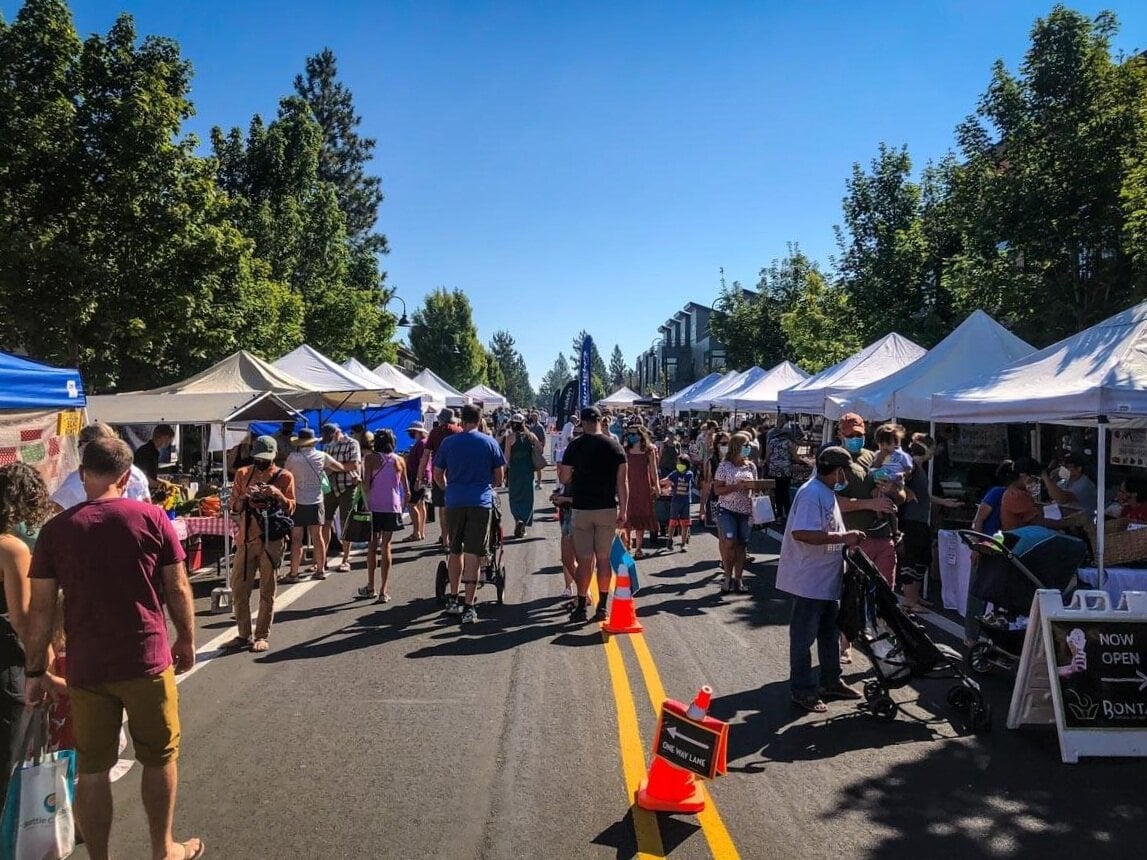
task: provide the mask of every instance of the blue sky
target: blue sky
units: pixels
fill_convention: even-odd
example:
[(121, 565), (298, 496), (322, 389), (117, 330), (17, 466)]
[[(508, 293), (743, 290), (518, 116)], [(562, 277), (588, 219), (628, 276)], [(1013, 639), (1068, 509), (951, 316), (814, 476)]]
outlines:
[[(198, 112), (187, 128), (205, 137), (212, 124), (245, 126), (254, 112), (272, 115), (307, 55), (331, 46), (363, 117), (363, 131), (379, 140), (375, 166), (387, 193), (379, 222), (393, 249), (383, 265), (411, 311), (436, 286), (460, 287), (471, 297), (481, 338), (506, 327), (518, 341), (535, 384), (581, 328), (591, 332), (605, 357), (617, 342), (629, 363), (656, 338), (656, 327), (687, 301), (712, 302), (722, 265), (730, 279), (754, 285), (759, 270), (794, 241), (823, 262), (834, 252), (833, 227), (852, 162), (870, 160), (880, 142), (907, 143), (918, 166), (951, 148), (955, 124), (973, 110), (997, 57), (1014, 69), (1026, 48), (1031, 24), (1052, 4), (1019, 0), (699, 3), (573, 2), (402, 2), (261, 0), (181, 2), (78, 0), (72, 4), (81, 34), (107, 30), (120, 10), (134, 13), (140, 33), (174, 36), (195, 68), (193, 96)], [(1112, 7), (1123, 22), (1117, 48), (1146, 48), (1147, 3), (1070, 3), (1088, 14)], [(0, 0), (8, 19), (20, 4)]]

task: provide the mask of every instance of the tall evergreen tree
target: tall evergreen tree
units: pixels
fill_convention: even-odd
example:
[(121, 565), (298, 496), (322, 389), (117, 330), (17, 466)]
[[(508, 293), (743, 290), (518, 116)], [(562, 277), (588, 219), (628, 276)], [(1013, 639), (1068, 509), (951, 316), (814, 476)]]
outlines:
[(524, 360), (517, 350), (515, 341), (508, 331), (500, 330), (494, 333), (489, 345), (489, 350), (501, 370), (504, 388), (499, 389), (514, 405), (527, 406), (534, 402), (534, 394), (531, 387)]
[(464, 390), (486, 381), (486, 352), (478, 338), (470, 302), (465, 293), (458, 289), (451, 290), (441, 287), (426, 296), (423, 306), (413, 312), (410, 333), (411, 347), (419, 363), (432, 370), (456, 388)]
[(559, 353), (554, 365), (542, 378), (535, 401), (539, 407), (547, 410), (551, 408), (554, 394), (560, 391), (573, 377), (570, 370), (569, 362), (563, 353)]
[(615, 344), (611, 356), (608, 369), (609, 377), (609, 383), (615, 390), (626, 384), (627, 368), (620, 346)]

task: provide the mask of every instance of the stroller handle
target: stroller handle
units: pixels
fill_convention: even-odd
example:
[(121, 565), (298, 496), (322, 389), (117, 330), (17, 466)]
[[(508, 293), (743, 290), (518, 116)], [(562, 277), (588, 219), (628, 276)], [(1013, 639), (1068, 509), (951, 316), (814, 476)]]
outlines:
[(961, 529), (956, 532), (959, 537), (971, 550), (982, 552), (986, 549), (993, 552), (997, 552), (1010, 559), (1015, 557), (1011, 550), (997, 541), (994, 536), (968, 529)]

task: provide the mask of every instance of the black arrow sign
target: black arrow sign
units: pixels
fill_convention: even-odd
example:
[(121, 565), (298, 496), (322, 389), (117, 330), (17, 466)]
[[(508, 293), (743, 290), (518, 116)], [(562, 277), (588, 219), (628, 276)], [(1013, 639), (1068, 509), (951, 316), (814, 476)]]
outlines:
[(657, 738), (656, 754), (670, 763), (709, 779), (715, 778), (718, 761), (718, 749), (721, 737), (720, 732), (698, 724), (672, 711), (663, 708)]

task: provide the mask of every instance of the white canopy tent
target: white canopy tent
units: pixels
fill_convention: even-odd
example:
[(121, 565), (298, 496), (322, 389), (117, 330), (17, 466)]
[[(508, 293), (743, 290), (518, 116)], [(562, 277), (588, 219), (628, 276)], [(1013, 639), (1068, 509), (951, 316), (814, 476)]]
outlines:
[(844, 413), (854, 412), (869, 420), (893, 418), (898, 419), (932, 420), (932, 394), (971, 382), (1035, 351), (1033, 347), (1007, 330), (982, 310), (976, 310), (943, 340), (921, 358), (889, 376), (855, 390), (828, 396), (825, 417), (837, 421)]
[(678, 404), (695, 395), (701, 393), (704, 389), (713, 385), (728, 374), (713, 372), (672, 395), (662, 399), (660, 404), (663, 415), (674, 415), (681, 411)]
[(641, 399), (641, 395), (624, 386), (598, 402), (597, 406), (608, 408), (626, 408), (631, 406), (636, 401)]
[[(1051, 423), (1097, 427), (1097, 481), (1099, 518), (1106, 503), (1107, 426), (1144, 426), (1147, 422), (1147, 301), (1130, 308), (1086, 330), (1015, 361), (963, 387), (934, 394), (932, 405), (933, 421), (955, 423)], [(1104, 576), (1104, 527), (1096, 526), (1096, 554), (1101, 580)]]
[(272, 366), (291, 375), (314, 388), (338, 399), (340, 407), (344, 405), (354, 406), (383, 403), (397, 399), (409, 399), (400, 392), (388, 387), (380, 387), (369, 380), (351, 373), (307, 344), (304, 344), (273, 362)]
[(180, 424), (226, 424), (259, 421), (275, 422), (293, 420), (297, 417), (297, 412), (278, 396), (270, 392), (253, 394), (241, 393), (203, 393), (193, 394), (130, 392), (121, 394), (89, 396), (88, 413), (91, 420), (120, 425), (157, 423)]
[(473, 400), (479, 402), (485, 410), (504, 408), (510, 405), (508, 399), (501, 394), (484, 385), (476, 385), (464, 392), (464, 394)]
[(717, 399), (746, 385), (757, 381), (767, 373), (764, 369), (755, 366), (745, 371), (725, 376), (703, 390), (677, 402), (677, 410), (682, 411), (708, 411), (717, 405)]
[(422, 371), (413, 378), (414, 382), (428, 391), (434, 399), (441, 398), (447, 407), (457, 408), (470, 403), (471, 399), (447, 383), (431, 370), (427, 368)]
[(759, 378), (730, 391), (714, 400), (716, 406), (734, 411), (757, 412), (771, 412), (777, 410), (779, 392), (809, 378), (809, 374), (789, 361), (783, 361), (766, 372)]
[(824, 416), (828, 397), (856, 389), (886, 377), (920, 359), (927, 351), (898, 333), (891, 333), (841, 362), (781, 392), (778, 397), (779, 409), (783, 412)]

